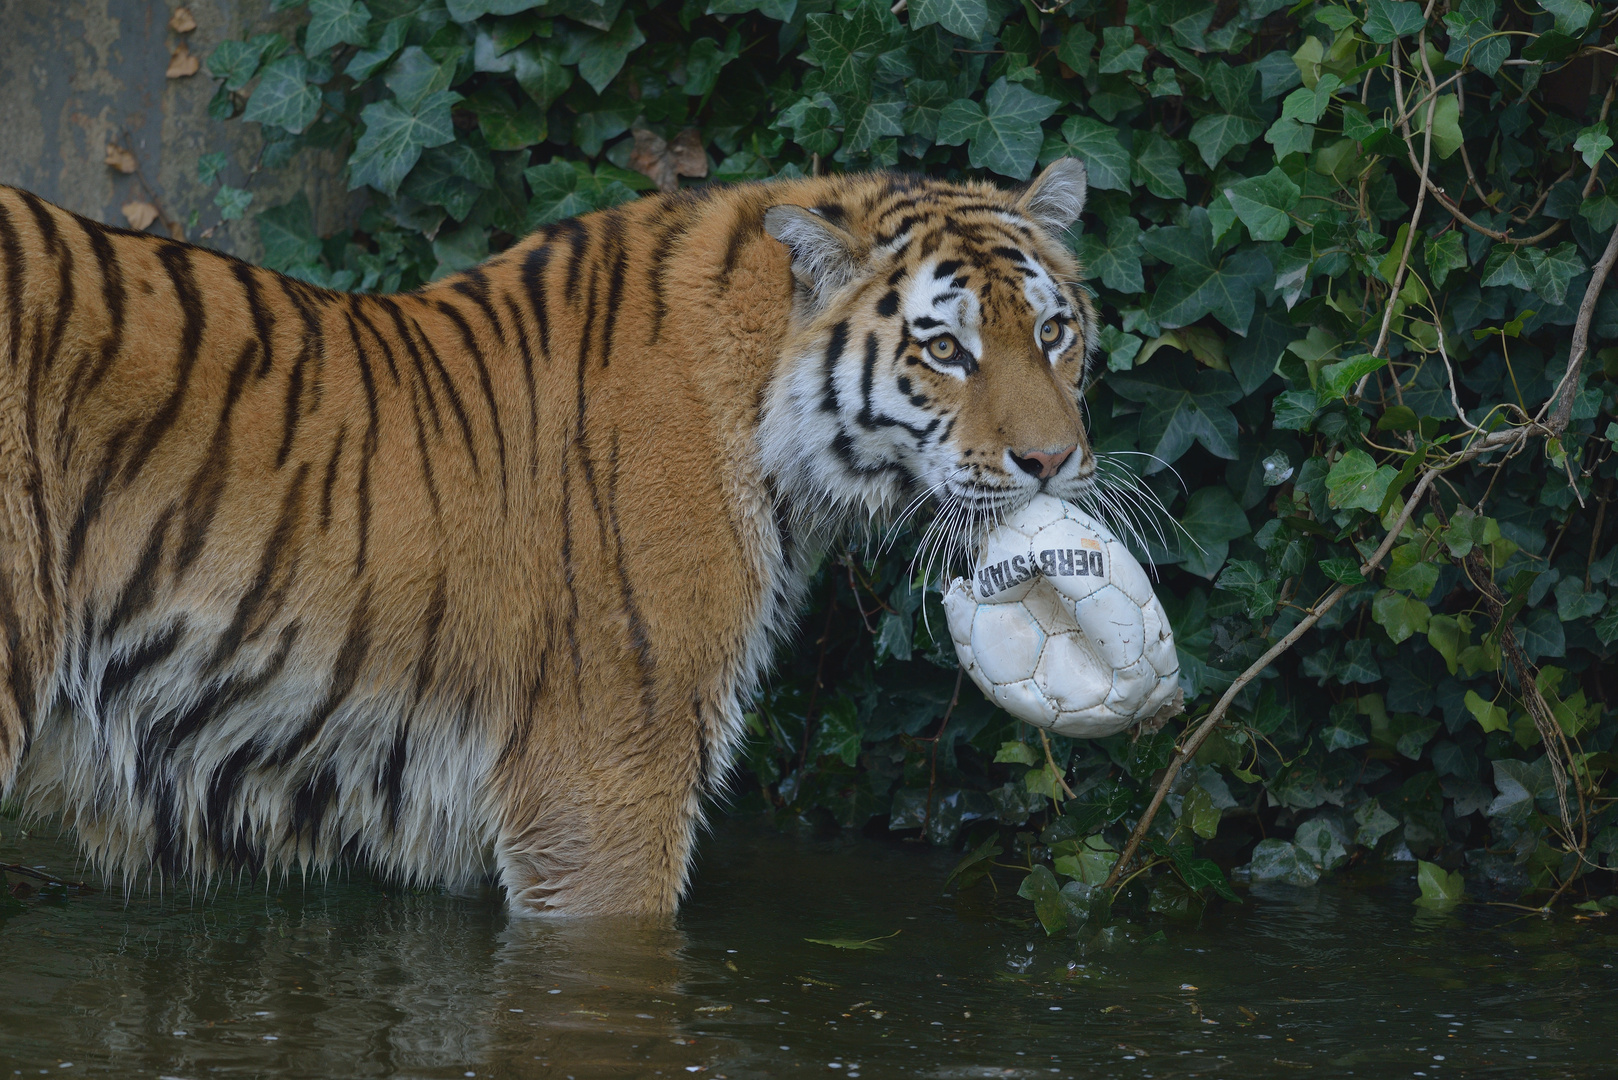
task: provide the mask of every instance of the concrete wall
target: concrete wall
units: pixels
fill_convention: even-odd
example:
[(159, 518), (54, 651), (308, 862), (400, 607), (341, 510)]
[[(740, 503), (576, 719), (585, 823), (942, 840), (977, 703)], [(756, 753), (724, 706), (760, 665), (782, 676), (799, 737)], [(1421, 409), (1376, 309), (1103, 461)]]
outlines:
[[(357, 201), (344, 189), (342, 153), (304, 150), (284, 169), (247, 173), (261, 147), (257, 124), (213, 121), (206, 110), (217, 85), (206, 69), (206, 57), (221, 40), (271, 30), (287, 32), (303, 19), (300, 13), (269, 14), (270, 0), (186, 0), (197, 29), (177, 35), (167, 25), (180, 0), (0, 0), (0, 183), (27, 188), (64, 207), (111, 224), (126, 225), (120, 206), (152, 196), (168, 217), (185, 224), (194, 210), (200, 216), (185, 238), (254, 260), (260, 252), (253, 212), (285, 201), (301, 188), (307, 194), (323, 234), (353, 220)], [(212, 203), (214, 191), (200, 184), (195, 167), (200, 154), (224, 150), (231, 162), (224, 181), (254, 191), (255, 200), (244, 220), (222, 223)], [(172, 51), (182, 41), (203, 63), (195, 76), (166, 78)], [(109, 141), (129, 148), (139, 163), (139, 176), (123, 174), (104, 163)], [(155, 232), (168, 232), (161, 221), (150, 227)]]

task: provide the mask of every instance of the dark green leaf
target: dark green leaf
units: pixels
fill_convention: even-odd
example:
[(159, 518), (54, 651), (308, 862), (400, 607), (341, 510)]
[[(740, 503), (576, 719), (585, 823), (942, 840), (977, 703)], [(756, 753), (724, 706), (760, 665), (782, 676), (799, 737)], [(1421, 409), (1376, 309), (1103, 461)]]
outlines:
[(1207, 211), (1198, 206), (1189, 212), (1186, 225), (1158, 229), (1144, 234), (1141, 241), (1146, 250), (1172, 267), (1151, 299), (1148, 310), (1153, 319), (1166, 327), (1186, 326), (1211, 313), (1236, 333), (1245, 333), (1253, 315), (1256, 291), (1269, 284), (1272, 268), (1262, 252), (1249, 248), (1239, 248), (1223, 255), (1216, 255)]
[(1155, 472), (1178, 459), (1196, 441), (1218, 457), (1234, 460), (1237, 456), (1237, 423), (1228, 406), (1241, 399), (1241, 391), (1229, 373), (1197, 368), (1188, 362), (1168, 365), (1160, 361), (1132, 372), (1110, 376), (1107, 383), (1119, 396), (1142, 403), (1140, 449), (1161, 459), (1148, 466), (1147, 472)]
[(309, 63), (304, 57), (295, 55), (281, 58), (266, 66), (243, 114), (244, 120), (280, 127), (293, 134), (301, 133), (315, 118), (320, 109), (321, 99), (319, 87), (308, 82), (311, 71)]
[(318, 55), (339, 44), (366, 46), (370, 40), (367, 31), (372, 16), (365, 3), (360, 0), (309, 0), (310, 20), (306, 30), (304, 48), (308, 55)]

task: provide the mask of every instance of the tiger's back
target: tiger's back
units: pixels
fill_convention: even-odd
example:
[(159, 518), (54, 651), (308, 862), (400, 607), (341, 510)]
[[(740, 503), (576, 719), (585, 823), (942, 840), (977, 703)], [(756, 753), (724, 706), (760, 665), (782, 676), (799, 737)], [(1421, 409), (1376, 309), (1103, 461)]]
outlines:
[(125, 874), (201, 878), (223, 871), (325, 867), (346, 856), (410, 881), (462, 884), (494, 871), (520, 911), (669, 910), (682, 890), (701, 796), (725, 767), (773, 637), (789, 624), (820, 529), (793, 516), (794, 484), (759, 451), (795, 338), (813, 333), (787, 247), (766, 232), (764, 211), (781, 201), (882, 217), (907, 197), (891, 177), (710, 189), (650, 199), (550, 227), (479, 268), (400, 297), (333, 294), (192, 246), (90, 223), (13, 189), (0, 189), (0, 672), (0, 791), (13, 786), (29, 810), (63, 813), (97, 862)]

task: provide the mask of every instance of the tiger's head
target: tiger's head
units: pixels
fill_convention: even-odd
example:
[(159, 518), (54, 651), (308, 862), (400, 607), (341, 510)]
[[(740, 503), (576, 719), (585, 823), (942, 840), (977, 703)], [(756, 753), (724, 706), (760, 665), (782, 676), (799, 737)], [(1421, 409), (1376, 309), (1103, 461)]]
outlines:
[(765, 212), (764, 229), (788, 248), (795, 285), (792, 320), (781, 367), (767, 394), (759, 435), (766, 466), (797, 502), (843, 517), (857, 512), (889, 518), (931, 498), (962, 542), (978, 526), (1017, 510), (1042, 491), (1066, 500), (1081, 497), (1093, 483), (1097, 465), (1084, 431), (1080, 402), (1092, 372), (1098, 327), (1077, 263), (1061, 238), (1083, 209), (1087, 187), (1083, 164), (1063, 158), (1020, 192), (891, 176), (820, 180), (813, 205), (779, 204)]

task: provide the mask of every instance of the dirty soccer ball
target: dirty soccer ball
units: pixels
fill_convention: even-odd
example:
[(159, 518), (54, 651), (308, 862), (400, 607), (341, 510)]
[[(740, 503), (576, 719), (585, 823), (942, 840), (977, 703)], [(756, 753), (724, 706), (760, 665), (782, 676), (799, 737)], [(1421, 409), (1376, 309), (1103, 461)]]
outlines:
[(1166, 614), (1143, 569), (1109, 530), (1083, 511), (1048, 495), (1037, 495), (1026, 508), (988, 533), (970, 580), (957, 577), (943, 599), (960, 662), (976, 684), (998, 705), (1020, 719), (1066, 736), (1093, 738), (1112, 734), (1138, 723), (1164, 720), (1182, 710), (1175, 645)]

